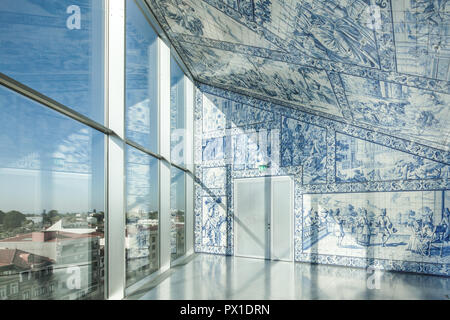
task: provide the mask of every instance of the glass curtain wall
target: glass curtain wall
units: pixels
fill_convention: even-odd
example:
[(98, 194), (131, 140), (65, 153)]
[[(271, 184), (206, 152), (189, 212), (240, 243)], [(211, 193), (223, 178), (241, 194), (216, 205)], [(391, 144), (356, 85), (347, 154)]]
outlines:
[(185, 244), (185, 212), (186, 208), (185, 185), (185, 172), (172, 166), (171, 171), (171, 259), (172, 261), (184, 255), (186, 251)]
[[(171, 150), (171, 162), (180, 167), (185, 167), (185, 139), (186, 135), (185, 116), (185, 77), (183, 72), (173, 57), (171, 57), (170, 66), (171, 77), (170, 100)], [(185, 172), (173, 166), (171, 172), (171, 259), (172, 261), (184, 255), (186, 251), (185, 244), (185, 235), (186, 231), (185, 224), (186, 199), (185, 184)]]
[(126, 156), (126, 230), (125, 238), (126, 256), (126, 284), (129, 286), (159, 269), (159, 214), (158, 191), (158, 160), (128, 145), (125, 152)]
[(185, 113), (185, 76), (175, 59), (171, 56), (170, 67), (171, 76), (170, 107), (171, 142), (171, 162), (183, 167), (185, 166), (185, 152), (186, 136)]
[[(104, 295), (105, 199), (105, 134), (40, 104), (0, 85), (0, 299), (102, 299)], [(103, 19), (104, 15), (103, 0), (60, 0), (56, 1), (12, 0), (1, 0), (0, 5), (0, 73), (22, 83), (100, 124), (104, 123), (103, 65), (104, 57), (103, 37), (104, 33)]]
[(0, 72), (84, 115), (99, 123), (104, 124), (103, 94), (104, 80), (104, 5), (102, 0), (60, 0), (56, 1), (14, 0), (0, 0)]
[[(102, 299), (116, 294), (104, 271), (113, 265), (126, 274), (117, 292), (135, 289), (139, 281), (158, 270), (162, 264), (160, 256), (161, 222), (160, 215), (161, 161), (169, 162), (171, 168), (171, 214), (171, 230), (173, 259), (185, 254), (186, 183), (185, 162), (185, 76), (175, 60), (171, 61), (170, 121), (171, 129), (171, 161), (160, 156), (158, 79), (163, 77), (159, 74), (158, 48), (161, 42), (151, 26), (149, 13), (143, 0), (124, 0), (126, 8), (125, 25), (120, 23), (123, 17), (116, 16), (105, 27), (106, 3), (102, 0), (60, 0), (56, 1), (2, 0), (0, 4), (0, 290), (0, 299)], [(125, 28), (125, 70), (118, 70), (105, 56), (122, 58), (122, 51), (116, 55), (105, 43), (106, 27)], [(125, 105), (116, 101), (109, 111), (105, 107), (105, 96), (112, 93), (105, 85), (105, 78), (114, 81), (111, 70), (106, 73), (105, 66), (113, 67), (114, 75), (125, 73)], [(122, 168), (125, 180), (119, 189), (124, 188), (123, 199), (126, 209), (114, 207), (116, 203), (106, 196), (118, 187), (107, 183), (114, 173), (109, 168)], [(119, 236), (125, 257), (104, 259), (109, 240)], [(125, 138), (112, 134), (105, 114), (118, 114), (116, 109), (123, 110), (125, 118), (122, 124), (114, 123), (114, 130), (124, 130)], [(104, 234), (111, 226), (107, 210), (124, 213), (118, 234)], [(117, 163), (106, 148), (112, 144), (124, 159)], [(169, 231), (168, 221), (162, 226)], [(163, 63), (169, 73), (168, 61)]]
[(134, 0), (126, 0), (126, 92), (126, 122), (125, 126), (126, 138), (138, 144), (151, 152), (158, 153), (158, 79), (157, 52), (157, 36), (150, 24), (145, 14)]
[[(157, 36), (144, 13), (134, 0), (126, 0), (126, 114), (125, 133), (128, 140), (146, 150), (154, 153), (158, 153), (158, 78), (157, 55)], [(158, 172), (159, 160), (131, 146), (127, 146), (126, 153), (126, 201), (127, 205), (126, 216), (126, 288), (159, 269), (159, 179)]]

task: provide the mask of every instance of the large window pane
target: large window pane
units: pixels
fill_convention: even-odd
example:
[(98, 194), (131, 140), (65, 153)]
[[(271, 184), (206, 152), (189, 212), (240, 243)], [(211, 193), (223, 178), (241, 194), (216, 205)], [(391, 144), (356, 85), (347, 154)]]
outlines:
[(127, 203), (126, 218), (126, 238), (125, 242), (126, 250), (126, 286), (129, 286), (159, 269), (159, 223), (158, 186), (158, 160), (132, 147), (127, 146), (126, 151), (126, 199)]
[(46, 95), (59, 102), (68, 106), (100, 123), (104, 122), (103, 100), (104, 56), (103, 33), (103, 0), (0, 0), (0, 72), (5, 74)]
[(184, 73), (172, 56), (171, 61), (171, 107), (170, 111), (171, 117), (171, 161), (179, 165), (184, 166), (185, 164), (185, 100), (184, 77)]
[(25, 98), (0, 86), (0, 290), (4, 290), (6, 299), (102, 299), (104, 286), (104, 224), (105, 220), (104, 155), (104, 135), (99, 132)]
[(157, 77), (157, 37), (142, 11), (137, 6), (133, 0), (127, 0), (126, 3), (126, 137), (138, 143), (152, 152), (158, 152), (158, 116), (157, 93), (158, 86)]
[(171, 172), (171, 259), (173, 260), (185, 254), (185, 205), (186, 201), (185, 192), (185, 172), (174, 167), (172, 167)]

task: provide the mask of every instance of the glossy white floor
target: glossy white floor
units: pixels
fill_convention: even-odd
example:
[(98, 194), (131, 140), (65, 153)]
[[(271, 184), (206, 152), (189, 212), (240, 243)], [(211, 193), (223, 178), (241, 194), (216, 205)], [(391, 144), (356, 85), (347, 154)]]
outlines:
[(379, 289), (368, 289), (367, 280), (371, 275), (365, 269), (273, 261), (236, 257), (202, 254), (196, 254), (189, 257), (185, 261), (164, 274), (161, 278), (145, 286), (128, 299), (213, 299), (249, 299), (253, 300), (260, 299), (417, 299), (450, 299), (450, 278), (433, 276), (402, 273), (386, 272), (381, 275)]

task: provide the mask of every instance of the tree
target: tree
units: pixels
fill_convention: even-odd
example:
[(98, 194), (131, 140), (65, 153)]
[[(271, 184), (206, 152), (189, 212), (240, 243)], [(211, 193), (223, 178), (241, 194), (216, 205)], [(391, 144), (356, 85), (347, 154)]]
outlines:
[(95, 212), (95, 209), (94, 212), (92, 216), (96, 218), (98, 223), (99, 224), (103, 223), (104, 219), (104, 212), (100, 211), (102, 212)]
[(58, 216), (58, 211), (56, 210), (50, 210), (48, 214), (48, 215), (50, 218)]
[(57, 210), (50, 210), (46, 215), (44, 212), (43, 217), (43, 221), (44, 225), (51, 225), (58, 221), (59, 219), (60, 218)]
[(5, 214), (4, 212), (0, 210), (0, 224), (3, 224), (3, 222)]
[(150, 212), (149, 213), (149, 219), (158, 219), (158, 211), (152, 211)]
[(17, 211), (13, 210), (13, 211), (8, 212), (4, 215), (3, 222), (5, 228), (8, 229), (12, 229), (16, 228), (21, 227), (22, 224), (26, 219), (25, 215)]

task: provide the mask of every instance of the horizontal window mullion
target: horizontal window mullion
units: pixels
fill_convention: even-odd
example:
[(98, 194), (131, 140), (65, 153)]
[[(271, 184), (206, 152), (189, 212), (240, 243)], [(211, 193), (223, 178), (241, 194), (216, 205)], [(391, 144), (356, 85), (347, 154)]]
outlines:
[(128, 145), (133, 147), (151, 156), (160, 160), (168, 162), (164, 157), (158, 154), (151, 151), (137, 143), (128, 139), (124, 139), (124, 142)]
[(0, 73), (0, 84), (5, 87), (40, 104), (71, 118), (105, 134), (110, 135), (115, 133), (112, 130), (68, 107), (29, 87), (9, 77), (2, 73)]
[(191, 173), (189, 169), (188, 171), (188, 169), (174, 163), (171, 163), (172, 166), (177, 168), (178, 169), (188, 173)]
[(170, 165), (179, 169), (187, 173), (191, 173), (191, 171), (186, 168), (183, 167), (167, 160), (167, 159), (160, 155), (152, 152), (139, 144), (128, 139), (124, 139), (125, 143), (153, 157), (166, 162), (170, 164)]
[[(115, 135), (115, 133), (110, 129), (94, 121), (83, 115), (60, 103), (9, 77), (0, 72), (0, 84), (14, 91), (19, 94), (39, 103), (40, 104), (67, 116), (90, 127), (108, 135)], [(189, 170), (175, 163), (170, 162), (162, 156), (153, 152), (130, 140), (124, 139), (125, 143), (153, 157), (171, 164), (173, 166), (185, 172), (191, 173)], [(122, 140), (119, 136), (118, 138)]]

